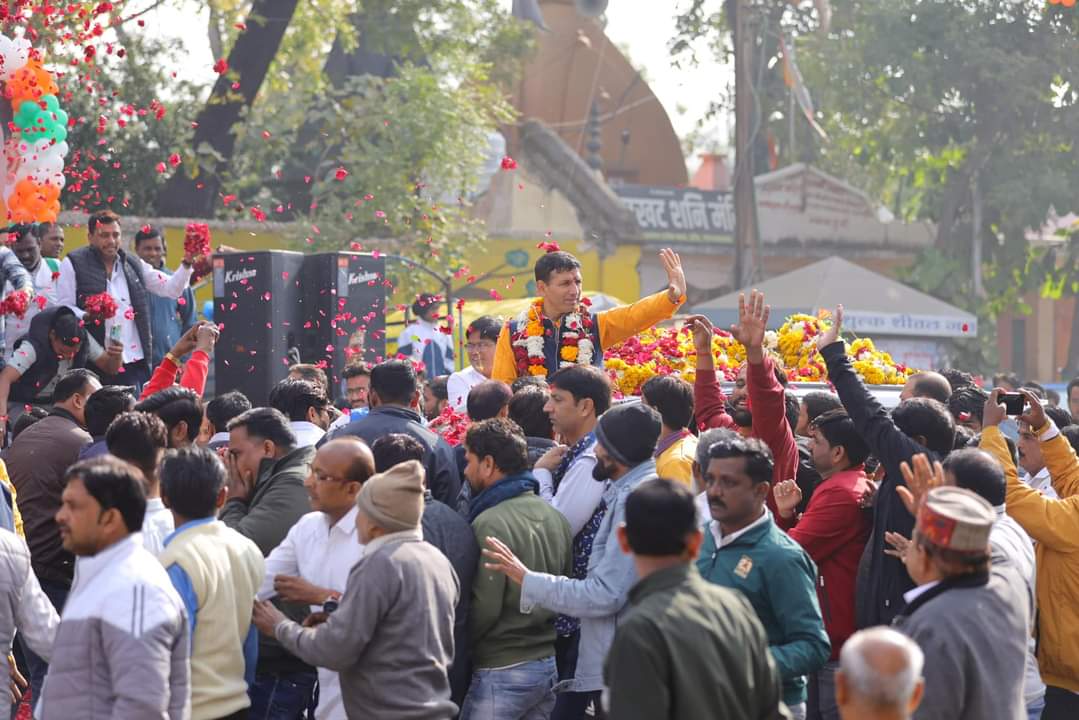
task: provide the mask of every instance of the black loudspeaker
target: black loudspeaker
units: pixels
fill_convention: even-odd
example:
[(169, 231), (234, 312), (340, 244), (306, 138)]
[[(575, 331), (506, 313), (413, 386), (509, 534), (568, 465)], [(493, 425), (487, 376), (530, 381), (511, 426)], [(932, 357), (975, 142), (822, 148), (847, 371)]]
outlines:
[(214, 256), (212, 261), (214, 294), (214, 319), (222, 328), (221, 338), (215, 350), (215, 386), (217, 395), (236, 390), (245, 394), (255, 406), (266, 406), (273, 385), (288, 375), (289, 348), (298, 348), (302, 341), (303, 318), (310, 314), (306, 307), (302, 284), (302, 270), (305, 256), (301, 253), (275, 250), (231, 253)]
[(386, 298), (385, 259), (365, 253), (334, 252), (310, 255), (305, 258), (303, 277), (304, 299), (304, 316), (299, 319), (302, 329), (301, 357), (303, 361), (323, 366), (330, 380), (331, 392), (336, 400), (343, 399), (342, 370), (350, 360), (363, 360), (369, 363), (378, 363), (384, 358), (386, 345), (385, 328)]

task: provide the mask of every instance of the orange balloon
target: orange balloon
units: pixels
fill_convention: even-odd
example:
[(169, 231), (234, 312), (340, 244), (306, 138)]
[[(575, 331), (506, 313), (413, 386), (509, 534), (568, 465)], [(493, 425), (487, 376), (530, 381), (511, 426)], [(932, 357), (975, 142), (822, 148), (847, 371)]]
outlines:
[(1076, 0), (1061, 0), (1061, 4), (1065, 7), (1070, 7), (1068, 8), (1075, 6), (1076, 2)]
[(59, 202), (60, 188), (53, 185), (38, 185), (27, 179), (23, 179), (15, 186), (15, 190), (9, 199), (8, 207), (12, 222), (55, 222), (59, 212)]
[(18, 70), (8, 82), (5, 94), (10, 93), (13, 108), (17, 112), (21, 103), (28, 100), (37, 102), (44, 95), (58, 95), (59, 89), (51, 73), (43, 68), (40, 60), (31, 58), (23, 67)]

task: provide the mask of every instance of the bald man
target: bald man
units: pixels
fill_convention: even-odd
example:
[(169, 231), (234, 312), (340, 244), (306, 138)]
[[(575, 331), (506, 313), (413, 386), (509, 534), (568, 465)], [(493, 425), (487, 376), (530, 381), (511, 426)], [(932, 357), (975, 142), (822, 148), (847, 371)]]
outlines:
[(922, 675), (924, 656), (918, 645), (906, 636), (883, 625), (854, 633), (845, 643), (840, 654), (840, 667), (835, 678), (836, 698), (841, 720), (909, 720), (921, 702), (924, 690), (924, 679)]
[[(266, 558), (266, 574), (257, 599), (264, 600), (275, 597), (289, 602), (307, 604), (312, 612), (332, 612), (345, 589), (350, 571), (363, 555), (356, 525), (356, 500), (363, 485), (375, 472), (374, 458), (366, 443), (354, 437), (345, 437), (328, 442), (319, 448), (312, 461), (309, 475), (304, 482), (313, 512), (306, 514), (292, 527), (284, 541)], [(346, 720), (337, 672), (318, 668), (319, 696), (315, 715), (318, 720)]]
[(937, 372), (928, 371), (917, 373), (909, 377), (900, 395), (900, 402), (908, 399), (921, 397), (934, 399), (946, 404), (952, 393), (952, 389), (947, 379)]

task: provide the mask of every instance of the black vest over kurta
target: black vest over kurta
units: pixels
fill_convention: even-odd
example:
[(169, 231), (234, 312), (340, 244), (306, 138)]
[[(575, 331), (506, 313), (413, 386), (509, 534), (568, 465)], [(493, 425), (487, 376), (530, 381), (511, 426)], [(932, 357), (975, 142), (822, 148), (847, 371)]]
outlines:
[[(117, 262), (124, 273), (129, 292), (129, 300), (134, 312), (134, 319), (142, 347), (144, 357), (149, 364), (152, 351), (152, 337), (148, 298), (140, 262), (120, 249)], [(85, 309), (85, 298), (108, 291), (104, 263), (99, 251), (91, 245), (73, 250), (68, 256), (76, 273), (76, 302), (79, 308)], [(103, 348), (107, 348), (104, 322), (98, 323), (88, 321), (85, 328), (99, 343)]]

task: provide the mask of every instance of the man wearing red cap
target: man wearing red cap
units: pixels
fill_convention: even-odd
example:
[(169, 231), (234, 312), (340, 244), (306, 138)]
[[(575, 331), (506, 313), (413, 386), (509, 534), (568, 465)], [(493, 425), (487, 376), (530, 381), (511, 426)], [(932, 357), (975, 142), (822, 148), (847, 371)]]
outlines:
[[(926, 656), (924, 700), (916, 715), (921, 720), (981, 720), (986, 718), (1021, 720), (1027, 717), (1023, 692), (1026, 645), (1030, 630), (1031, 602), (1021, 575), (1011, 563), (992, 565), (989, 538), (996, 516), (990, 503), (967, 489), (949, 486), (933, 488), (912, 503), (916, 518), (914, 536), (905, 556), (905, 566), (917, 586), (903, 595), (907, 604), (893, 623), (919, 644)], [(914, 456), (914, 472), (904, 463), (904, 474), (911, 489), (943, 484), (943, 470), (938, 462), (931, 471), (925, 455)]]

